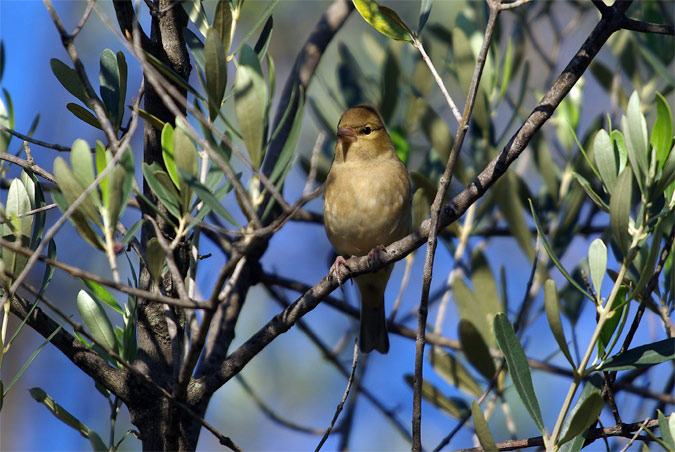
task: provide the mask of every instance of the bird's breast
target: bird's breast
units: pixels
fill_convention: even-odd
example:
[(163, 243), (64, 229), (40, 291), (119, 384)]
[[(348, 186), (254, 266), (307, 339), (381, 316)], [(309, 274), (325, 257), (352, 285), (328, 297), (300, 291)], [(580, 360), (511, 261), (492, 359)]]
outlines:
[(364, 255), (380, 244), (386, 246), (406, 235), (411, 230), (410, 193), (410, 183), (406, 168), (397, 158), (364, 162), (334, 162), (330, 172), (325, 194), (324, 219), (327, 235), (338, 253), (342, 255)]

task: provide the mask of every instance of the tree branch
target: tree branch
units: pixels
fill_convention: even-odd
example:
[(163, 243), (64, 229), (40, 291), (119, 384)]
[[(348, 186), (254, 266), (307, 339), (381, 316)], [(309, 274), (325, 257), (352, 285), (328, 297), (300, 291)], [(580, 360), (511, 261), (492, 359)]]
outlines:
[[(658, 420), (654, 419), (650, 420), (648, 419), (644, 421), (628, 424), (623, 424), (610, 427), (589, 429), (585, 437), (584, 447), (589, 444), (600, 438), (611, 437), (624, 437), (631, 438), (636, 431), (640, 429), (642, 425), (647, 428), (653, 428), (658, 426)], [(499, 451), (509, 451), (529, 447), (544, 447), (543, 437), (539, 436), (526, 439), (512, 440), (501, 442), (496, 444)], [(481, 452), (485, 450), (481, 447), (463, 449), (457, 450), (464, 452)]]

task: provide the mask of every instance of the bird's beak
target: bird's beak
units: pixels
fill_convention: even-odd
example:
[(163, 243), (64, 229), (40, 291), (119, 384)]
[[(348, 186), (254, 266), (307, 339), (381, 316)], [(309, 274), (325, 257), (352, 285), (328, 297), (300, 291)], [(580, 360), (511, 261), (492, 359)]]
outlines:
[(356, 133), (352, 128), (348, 127), (346, 127), (338, 129), (337, 133), (338, 139), (346, 143), (352, 143), (356, 141), (357, 137)]

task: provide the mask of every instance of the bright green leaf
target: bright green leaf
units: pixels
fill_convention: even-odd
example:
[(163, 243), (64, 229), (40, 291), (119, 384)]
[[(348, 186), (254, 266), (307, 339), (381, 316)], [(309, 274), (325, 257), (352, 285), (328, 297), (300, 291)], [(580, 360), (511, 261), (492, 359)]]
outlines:
[(372, 26), (379, 32), (392, 39), (405, 42), (413, 42), (413, 36), (411, 30), (407, 26), (400, 18), (397, 13), (389, 8), (381, 6), (373, 0), (352, 0), (360, 15)]
[(117, 351), (117, 342), (112, 325), (102, 306), (84, 290), (79, 290), (77, 297), (77, 304), (78, 310), (86, 327), (89, 331), (92, 337), (109, 349)]

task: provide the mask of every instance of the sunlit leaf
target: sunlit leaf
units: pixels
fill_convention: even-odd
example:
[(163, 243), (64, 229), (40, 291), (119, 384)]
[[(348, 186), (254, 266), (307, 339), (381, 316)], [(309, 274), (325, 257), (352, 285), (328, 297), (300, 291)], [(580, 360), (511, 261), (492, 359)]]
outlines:
[(675, 413), (671, 413), (667, 418), (659, 409), (658, 411), (658, 420), (661, 436), (664, 442), (671, 450), (675, 450)]
[(354, 5), (361, 16), (372, 26), (378, 31), (388, 37), (398, 41), (413, 42), (412, 32), (400, 18), (397, 13), (389, 8), (381, 6), (373, 0), (353, 0)]
[(111, 323), (102, 306), (84, 290), (79, 290), (77, 297), (77, 304), (78, 310), (87, 329), (93, 338), (101, 344), (114, 351), (117, 351), (117, 340)]
[(627, 114), (621, 118), (621, 124), (625, 137), (625, 141), (628, 157), (638, 182), (642, 186), (643, 177), (647, 174), (649, 166), (648, 161), (648, 141), (646, 120), (640, 109), (640, 99), (636, 90), (630, 97), (627, 109)]
[(610, 194), (615, 182), (618, 172), (617, 173), (616, 157), (611, 139), (608, 133), (602, 128), (595, 136), (593, 145), (595, 161), (603, 183), (608, 193)]
[(227, 56), (231, 44), (232, 30), (232, 17), (231, 0), (219, 0), (216, 6), (212, 28), (217, 31), (221, 39), (222, 48)]

